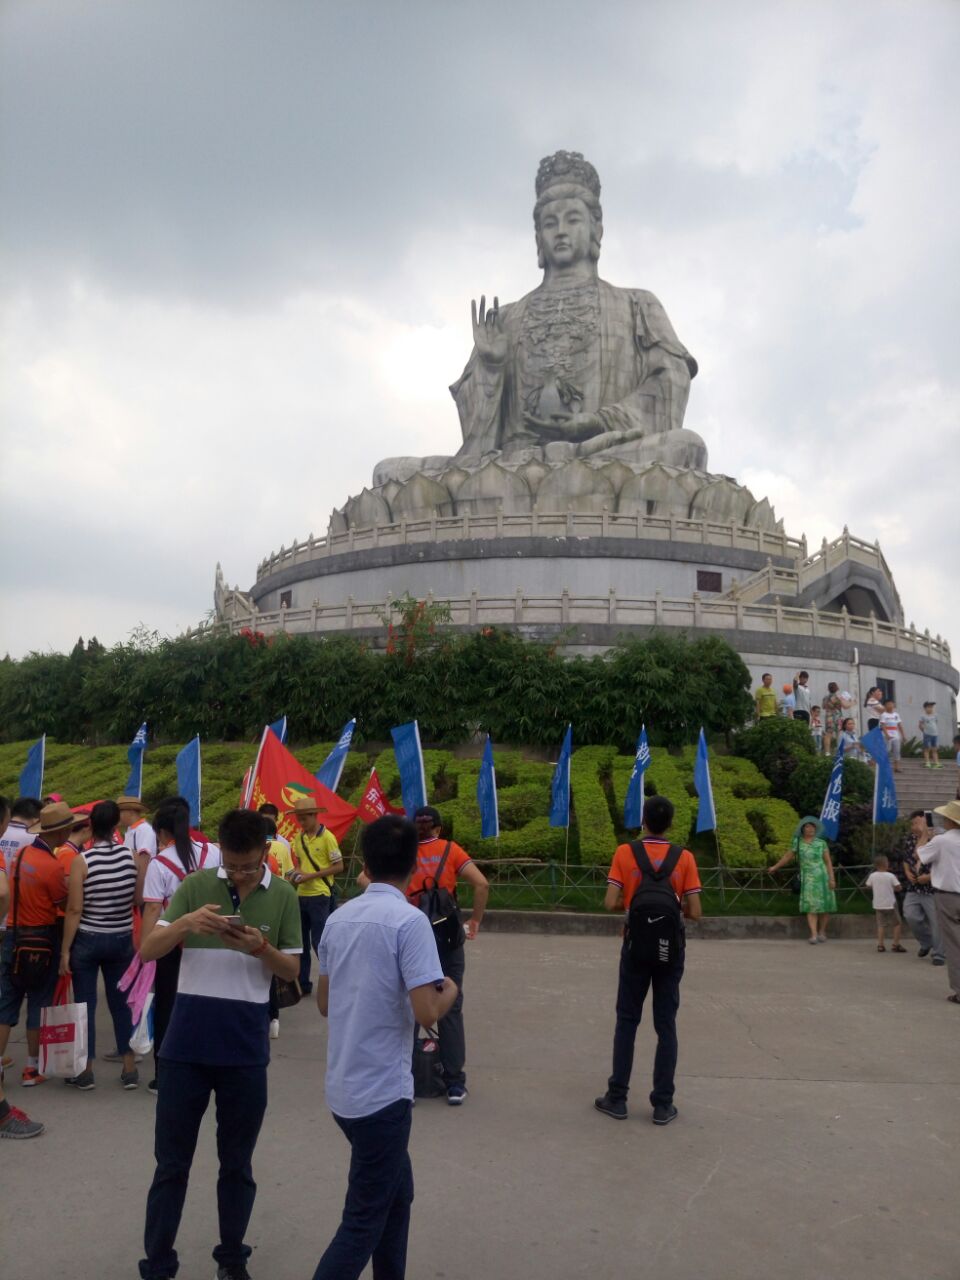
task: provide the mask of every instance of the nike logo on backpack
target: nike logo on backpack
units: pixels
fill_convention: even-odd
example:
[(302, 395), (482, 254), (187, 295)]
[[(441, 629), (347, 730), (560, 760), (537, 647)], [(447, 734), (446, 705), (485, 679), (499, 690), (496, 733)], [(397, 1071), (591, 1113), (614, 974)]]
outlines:
[(652, 918), (648, 917), (647, 922), (648, 924), (652, 924), (660, 921), (666, 918), (663, 916), (659, 916), (661, 917), (656, 917)]

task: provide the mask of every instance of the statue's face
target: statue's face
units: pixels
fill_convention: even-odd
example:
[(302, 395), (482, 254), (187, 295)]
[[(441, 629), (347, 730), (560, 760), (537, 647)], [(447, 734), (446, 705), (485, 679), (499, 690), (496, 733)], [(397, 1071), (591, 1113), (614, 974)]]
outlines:
[(574, 197), (554, 200), (544, 205), (540, 213), (539, 238), (544, 258), (552, 266), (566, 267), (588, 258), (590, 254), (591, 236), (591, 219), (587, 207), (583, 201)]

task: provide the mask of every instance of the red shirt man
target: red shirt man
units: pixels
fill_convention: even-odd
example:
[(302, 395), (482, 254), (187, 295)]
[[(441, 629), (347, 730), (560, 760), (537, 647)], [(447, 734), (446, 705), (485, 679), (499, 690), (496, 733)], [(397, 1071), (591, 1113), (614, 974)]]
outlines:
[[(626, 951), (621, 952), (612, 1070), (606, 1093), (595, 1100), (596, 1109), (616, 1119), (627, 1119), (626, 1103), (633, 1061), (635, 1039), (647, 994), (652, 986), (653, 1018), (658, 1040), (650, 1099), (655, 1124), (666, 1125), (679, 1114), (673, 1103), (677, 1056), (676, 1015), (679, 1005), (679, 986), (683, 974), (684, 957), (682, 945), (676, 964), (652, 965), (640, 972), (629, 964)], [(675, 812), (668, 798), (657, 795), (646, 800), (643, 813), (644, 845), (653, 871), (658, 870), (666, 857), (671, 843), (667, 835)], [(618, 846), (610, 867), (605, 902), (606, 910), (627, 909), (644, 876), (629, 845)], [(684, 848), (669, 879), (686, 918), (699, 920), (701, 913), (701, 884), (694, 856)]]
[[(477, 936), (489, 896), (489, 883), (468, 854), (453, 841), (449, 841), (449, 853), (441, 877), (437, 874), (448, 843), (441, 835), (441, 815), (433, 806), (423, 806), (413, 815), (419, 838), (417, 865), (408, 890), (408, 896), (413, 897), (422, 889), (427, 878), (438, 879), (438, 886), (455, 893), (458, 880), (462, 880), (473, 888), (473, 907), (471, 917), (464, 923), (466, 938), (470, 941)], [(464, 950), (462, 946), (440, 956), (442, 972), (456, 983), (459, 989), (458, 996), (449, 1011), (438, 1023), (440, 1057), (449, 1105), (461, 1106), (467, 1096), (464, 1067), (465, 1059), (465, 1037), (462, 1011), (465, 964)]]

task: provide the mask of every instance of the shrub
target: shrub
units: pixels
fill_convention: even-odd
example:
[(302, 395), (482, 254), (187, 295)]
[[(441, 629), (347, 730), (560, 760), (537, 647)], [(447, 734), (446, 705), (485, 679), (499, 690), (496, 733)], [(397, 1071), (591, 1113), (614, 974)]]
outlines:
[[(820, 813), (833, 767), (833, 761), (830, 757), (815, 756), (798, 760), (795, 768), (786, 781), (783, 797), (802, 815)], [(848, 759), (844, 761), (843, 778), (843, 804), (856, 804), (871, 800), (873, 789), (873, 776), (869, 768), (860, 761)]]
[(734, 753), (751, 761), (771, 783), (773, 795), (784, 797), (789, 779), (799, 761), (816, 755), (814, 743), (808, 727), (801, 722), (779, 717), (770, 717), (734, 735)]

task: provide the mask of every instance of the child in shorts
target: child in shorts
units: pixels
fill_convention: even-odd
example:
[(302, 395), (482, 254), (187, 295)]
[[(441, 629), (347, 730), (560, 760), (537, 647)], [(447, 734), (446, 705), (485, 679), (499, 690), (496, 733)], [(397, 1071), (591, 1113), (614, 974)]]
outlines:
[(823, 748), (823, 723), (820, 705), (814, 705), (811, 709), (810, 729), (815, 745), (816, 750), (818, 754), (822, 754)]
[(906, 950), (901, 944), (901, 933), (902, 925), (896, 897), (900, 887), (897, 877), (889, 871), (889, 863), (887, 857), (880, 855), (874, 861), (875, 870), (867, 877), (866, 885), (871, 891), (877, 926), (877, 952), (885, 952), (885, 928), (892, 928), (893, 943), (891, 951), (905, 954)]
[(919, 730), (922, 736), (922, 743), (924, 764), (926, 768), (935, 769), (943, 768), (939, 760), (938, 739), (938, 721), (935, 712), (935, 702), (924, 702), (923, 707), (923, 713), (919, 720)]

